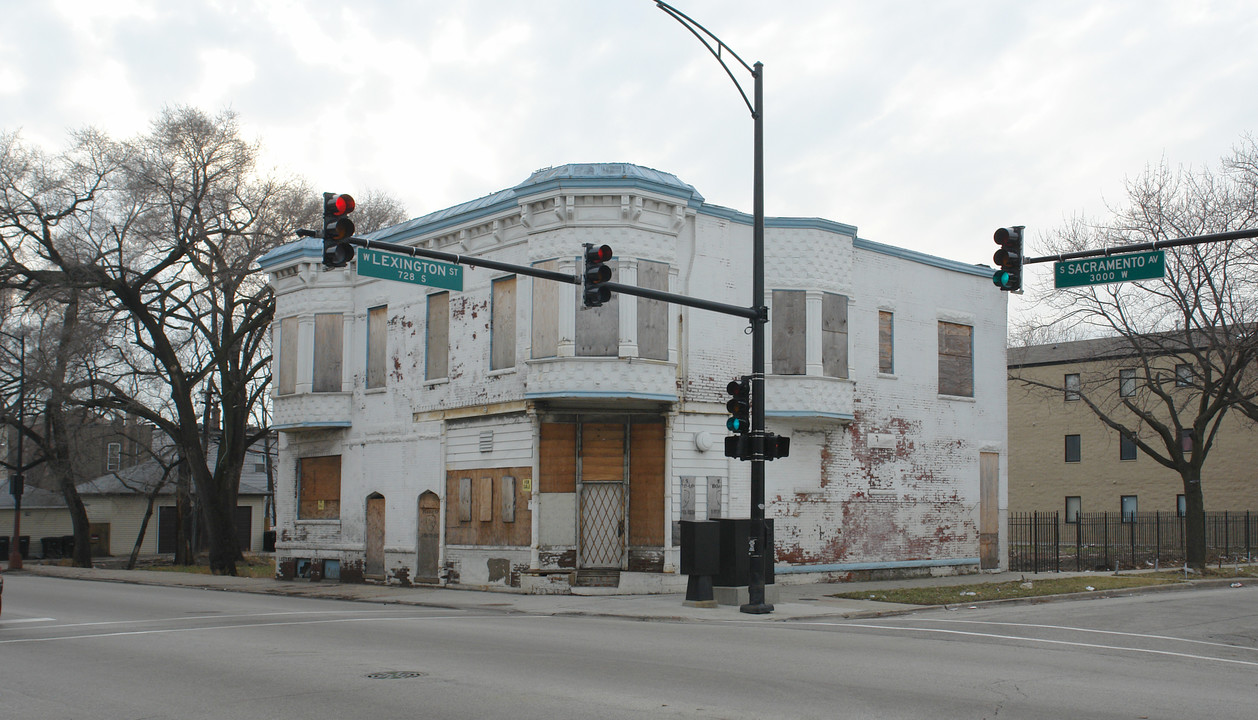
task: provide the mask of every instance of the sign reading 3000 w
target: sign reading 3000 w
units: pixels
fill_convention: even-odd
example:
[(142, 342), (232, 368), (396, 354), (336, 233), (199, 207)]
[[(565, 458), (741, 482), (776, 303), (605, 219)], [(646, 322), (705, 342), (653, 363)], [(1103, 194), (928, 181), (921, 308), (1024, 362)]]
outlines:
[(1054, 266), (1055, 288), (1075, 287), (1138, 280), (1156, 279), (1165, 277), (1165, 252), (1160, 250), (1149, 252), (1131, 253), (1092, 258), (1056, 262)]
[(357, 248), (357, 275), (404, 282), (459, 291), (463, 291), (463, 268), (459, 265), (365, 248)]

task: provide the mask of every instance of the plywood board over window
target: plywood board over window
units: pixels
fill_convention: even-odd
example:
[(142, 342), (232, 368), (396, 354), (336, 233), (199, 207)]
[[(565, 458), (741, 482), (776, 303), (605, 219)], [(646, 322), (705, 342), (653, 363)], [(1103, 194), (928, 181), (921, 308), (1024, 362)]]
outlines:
[(576, 437), (577, 425), (570, 423), (542, 423), (540, 429), (539, 476), (539, 491), (543, 493), (574, 493), (576, 488)]
[(366, 388), (381, 388), (385, 386), (386, 376), (387, 346), (386, 340), (387, 332), (387, 319), (388, 309), (386, 305), (368, 309), (367, 365), (366, 382)]
[(294, 317), (281, 319), (280, 328), (280, 349), (279, 364), (278, 393), (282, 395), (296, 393), (296, 379), (298, 367), (298, 319)]
[(494, 280), (492, 290), (491, 369), (496, 370), (515, 367), (516, 341), (516, 278), (512, 276)]
[[(661, 360), (668, 360), (668, 304), (662, 301), (643, 298), (637, 298), (637, 326), (639, 357)], [(637, 278), (639, 287), (668, 292), (669, 268), (668, 263), (663, 263), (643, 260), (639, 262)]]
[[(536, 278), (532, 280), (532, 330), (531, 357), (536, 358), (556, 357), (558, 350), (558, 316), (559, 294), (564, 285), (551, 280)], [(554, 271), (558, 270), (558, 262), (553, 260), (533, 264), (536, 268)]]
[(330, 456), (308, 457), (299, 459), (298, 506), (298, 519), (340, 519), (341, 466), (341, 455)]
[(665, 425), (661, 423), (639, 423), (630, 426), (630, 480), (629, 545), (634, 546), (662, 547), (664, 543)]
[(894, 314), (889, 311), (879, 311), (879, 373), (894, 374)]
[(449, 334), (449, 293), (430, 294), (427, 299), (426, 325), (425, 378), (430, 380), (447, 378), (448, 374)]
[(313, 392), (342, 392), (343, 336), (344, 319), (341, 313), (324, 313), (315, 315), (315, 334), (314, 355)]
[(822, 293), (822, 358), (823, 374), (828, 377), (843, 378), (848, 377), (848, 300), (847, 296), (830, 293)]
[[(487, 545), (528, 547), (531, 543), (531, 511), (528, 506), (528, 500), (522, 489), (525, 484), (522, 480), (531, 477), (531, 467), (450, 470), (447, 475), (447, 497), (458, 498), (458, 502), (446, 503), (446, 543), (453, 545)], [(502, 493), (510, 493), (510, 499), (503, 497)]]
[(973, 373), (973, 330), (971, 326), (941, 321), (938, 325), (938, 390), (939, 394), (967, 397), (974, 397)]
[[(621, 293), (612, 293), (611, 300), (599, 307), (591, 308), (584, 307), (582, 285), (575, 285), (576, 300), (575, 343), (577, 356), (608, 357), (616, 357), (619, 353), (619, 305), (621, 301)], [(618, 281), (616, 261), (606, 263), (613, 271), (612, 282)]]
[(806, 371), (806, 295), (805, 291), (789, 290), (774, 290), (772, 294), (772, 317), (770, 325), (772, 334), (772, 373), (778, 375), (803, 375)]

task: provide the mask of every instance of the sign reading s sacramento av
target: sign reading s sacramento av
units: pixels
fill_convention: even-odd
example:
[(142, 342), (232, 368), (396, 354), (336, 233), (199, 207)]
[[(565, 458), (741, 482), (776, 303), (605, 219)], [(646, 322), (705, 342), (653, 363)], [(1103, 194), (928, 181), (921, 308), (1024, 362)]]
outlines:
[(1161, 249), (1156, 251), (1113, 255), (1109, 256), (1056, 262), (1054, 266), (1055, 288), (1084, 286), (1118, 282), (1163, 278), (1165, 274), (1165, 253)]
[(358, 248), (356, 254), (356, 275), (410, 283), (458, 291), (463, 291), (463, 268), (459, 265), (365, 248)]

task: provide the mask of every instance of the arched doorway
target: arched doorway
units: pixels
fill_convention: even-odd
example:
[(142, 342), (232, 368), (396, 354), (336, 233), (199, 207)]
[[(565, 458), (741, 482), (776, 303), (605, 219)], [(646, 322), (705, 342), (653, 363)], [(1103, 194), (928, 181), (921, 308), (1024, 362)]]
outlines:
[(416, 581), (427, 583), (439, 583), (440, 531), (440, 500), (437, 494), (427, 491), (420, 495), (418, 502), (418, 533), (417, 542), (418, 554), (416, 572)]
[(367, 497), (366, 506), (366, 544), (364, 576), (383, 581), (385, 573), (384, 552), (385, 522), (385, 497), (378, 493), (373, 493)]

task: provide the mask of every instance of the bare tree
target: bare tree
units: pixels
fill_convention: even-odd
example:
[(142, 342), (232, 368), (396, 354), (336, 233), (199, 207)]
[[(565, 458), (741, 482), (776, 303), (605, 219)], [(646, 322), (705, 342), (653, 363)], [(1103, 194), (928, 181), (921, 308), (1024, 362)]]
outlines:
[(386, 191), (376, 188), (368, 188), (361, 195), (355, 195), (356, 207), (354, 218), (357, 234), (364, 234), (402, 223), (411, 219), (401, 201)]
[[(6, 169), (0, 180), (0, 281), (27, 294), (46, 288), (78, 288), (98, 294), (104, 307), (126, 318), (112, 360), (95, 366), (91, 396), (77, 400), (85, 407), (128, 414), (152, 424), (172, 440), (186, 462), (196, 491), (213, 573), (233, 574), (241, 553), (234, 530), (234, 510), (244, 455), (260, 432), (248, 424), (249, 413), (265, 394), (270, 358), (268, 337), (273, 311), (270, 290), (255, 264), (258, 257), (292, 236), (295, 228), (310, 219), (310, 192), (298, 182), (259, 177), (255, 171), (256, 147), (242, 140), (235, 115), (227, 111), (213, 118), (191, 107), (165, 109), (148, 133), (122, 146), (89, 131), (79, 134), (72, 150), (47, 159), (10, 140), (4, 158)], [(212, 464), (201, 425), (211, 386), (221, 406), (222, 427), (216, 463)], [(22, 165), (8, 158), (36, 158)]]
[[(1166, 279), (1064, 289), (1036, 288), (1034, 296), (1038, 311), (1061, 333), (1112, 338), (1103, 357), (1079, 376), (1079, 386), (1072, 388), (1018, 371), (1020, 352), (1010, 350), (1011, 377), (1043, 392), (1075, 394), (1106, 426), (1132, 439), (1141, 452), (1180, 475), (1186, 504), (1187, 562), (1200, 569), (1205, 562), (1203, 469), (1221, 423), (1240, 395), (1255, 385), (1258, 310), (1252, 270), (1253, 244), (1236, 242), (1195, 245), (1166, 250)], [(1174, 169), (1162, 162), (1127, 183), (1126, 196), (1107, 221), (1091, 222), (1076, 217), (1048, 238), (1048, 254), (1109, 247), (1243, 229), (1254, 226), (1258, 185), (1247, 183), (1231, 161), (1217, 169)], [(1257, 158), (1252, 145), (1245, 157), (1251, 164)]]

